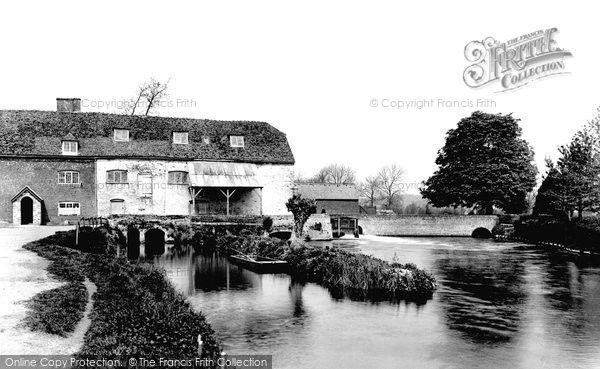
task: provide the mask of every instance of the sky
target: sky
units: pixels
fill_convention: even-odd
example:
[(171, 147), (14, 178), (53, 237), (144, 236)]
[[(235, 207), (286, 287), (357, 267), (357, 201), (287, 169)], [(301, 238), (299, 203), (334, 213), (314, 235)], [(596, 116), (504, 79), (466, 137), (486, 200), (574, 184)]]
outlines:
[[(356, 169), (359, 178), (376, 173), (379, 167), (395, 162), (404, 168), (406, 184), (421, 182), (434, 172), (436, 152), (443, 146), (445, 133), (475, 109), (493, 113), (511, 113), (522, 122), (523, 136), (533, 147), (538, 167), (543, 174), (545, 156), (556, 158), (558, 145), (567, 143), (573, 134), (597, 113), (600, 49), (596, 46), (598, 34), (589, 30), (597, 22), (594, 2), (506, 1), (501, 3), (429, 1), (423, 2), (373, 1), (222, 1), (123, 2), (39, 1), (4, 2), (0, 6), (1, 57), (0, 62), (0, 109), (56, 110), (56, 97), (80, 97), (83, 111), (117, 112), (116, 103), (133, 96), (138, 86), (151, 77), (169, 81), (169, 100), (157, 115), (224, 120), (264, 120), (286, 133), (296, 159), (296, 170), (307, 177), (328, 163), (344, 163)], [(564, 60), (566, 74), (540, 80), (514, 91), (498, 92), (499, 84), (472, 89), (463, 82), (463, 72), (470, 64), (464, 56), (465, 44), (491, 36), (502, 42), (541, 29), (557, 27), (556, 44), (574, 55)], [(391, 101), (425, 100), (435, 100), (430, 107), (391, 108)], [(480, 107), (447, 106), (454, 101), (476, 103), (478, 99), (488, 102)]]

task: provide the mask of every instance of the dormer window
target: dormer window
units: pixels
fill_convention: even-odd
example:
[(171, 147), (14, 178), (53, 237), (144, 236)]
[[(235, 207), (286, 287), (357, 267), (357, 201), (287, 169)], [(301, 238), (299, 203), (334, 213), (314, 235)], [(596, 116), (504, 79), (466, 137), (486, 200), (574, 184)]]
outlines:
[(231, 147), (244, 147), (244, 136), (236, 136), (232, 135), (231, 137), (230, 135), (230, 143)]
[(78, 141), (63, 140), (62, 143), (62, 154), (65, 155), (78, 155)]
[(125, 129), (114, 129), (114, 141), (128, 142), (129, 140), (129, 130)]
[(202, 142), (206, 145), (210, 144), (210, 137), (208, 136), (202, 136)]
[(173, 132), (173, 143), (176, 144), (188, 144), (188, 132)]

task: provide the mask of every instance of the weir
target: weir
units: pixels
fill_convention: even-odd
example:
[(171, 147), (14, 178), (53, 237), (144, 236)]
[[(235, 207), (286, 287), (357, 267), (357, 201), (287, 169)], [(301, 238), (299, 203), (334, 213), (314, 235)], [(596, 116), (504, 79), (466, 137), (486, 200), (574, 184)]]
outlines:
[(367, 215), (359, 217), (359, 226), (363, 234), (367, 235), (390, 236), (456, 236), (471, 237), (476, 229), (483, 228), (491, 232), (493, 228), (499, 221), (498, 216), (494, 215), (382, 215)]

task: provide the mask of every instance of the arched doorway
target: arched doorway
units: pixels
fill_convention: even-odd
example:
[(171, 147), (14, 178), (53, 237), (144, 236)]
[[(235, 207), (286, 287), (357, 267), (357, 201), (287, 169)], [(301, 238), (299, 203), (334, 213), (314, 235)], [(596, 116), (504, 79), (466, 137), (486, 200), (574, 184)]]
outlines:
[(24, 197), (20, 200), (21, 224), (29, 224), (33, 223), (33, 200), (29, 197)]

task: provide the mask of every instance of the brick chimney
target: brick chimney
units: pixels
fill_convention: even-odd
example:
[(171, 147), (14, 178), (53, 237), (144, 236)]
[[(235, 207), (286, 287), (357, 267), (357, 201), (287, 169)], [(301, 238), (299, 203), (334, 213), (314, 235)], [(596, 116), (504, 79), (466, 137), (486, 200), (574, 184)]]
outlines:
[(81, 112), (81, 99), (79, 98), (58, 98), (56, 99), (57, 103), (57, 111), (60, 112)]

